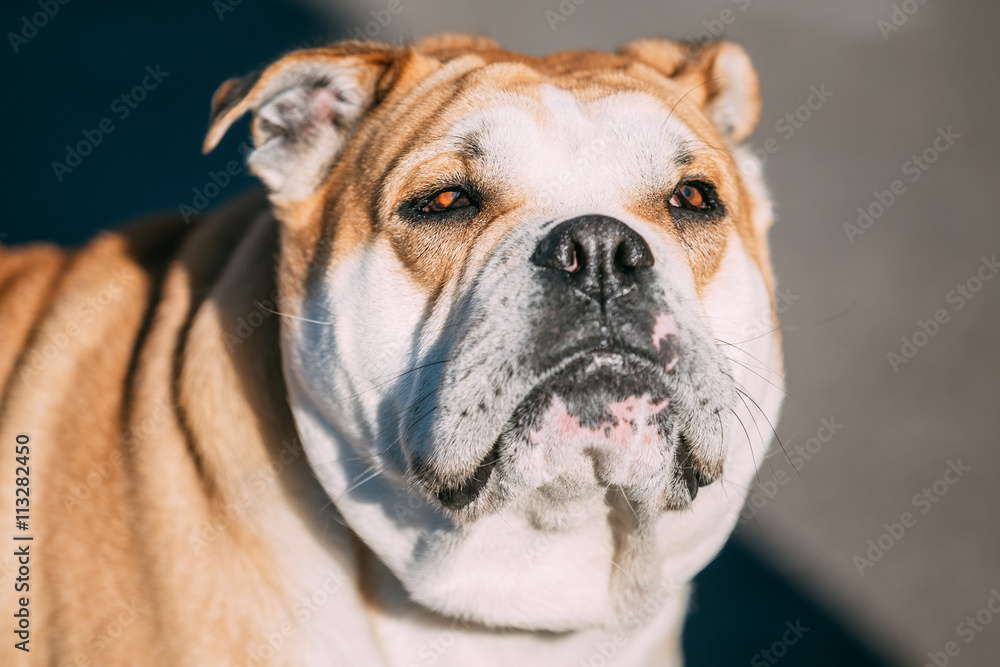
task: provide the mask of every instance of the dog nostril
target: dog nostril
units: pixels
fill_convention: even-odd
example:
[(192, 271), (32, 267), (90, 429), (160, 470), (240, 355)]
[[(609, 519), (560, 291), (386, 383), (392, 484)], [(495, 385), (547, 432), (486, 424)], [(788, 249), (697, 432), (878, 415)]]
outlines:
[(530, 260), (538, 267), (557, 270), (568, 275), (570, 285), (579, 292), (592, 299), (603, 301), (620, 296), (630, 291), (643, 278), (638, 270), (651, 268), (654, 263), (652, 252), (642, 236), (620, 221), (606, 216), (590, 215), (567, 220), (553, 228), (538, 244)]
[(619, 246), (615, 254), (614, 260), (616, 267), (620, 268), (623, 272), (632, 272), (640, 267), (635, 266), (636, 263), (630, 255), (634, 254), (629, 251), (628, 244), (624, 243)]
[(572, 274), (577, 272), (580, 268), (579, 257), (579, 253), (575, 244), (570, 246), (570, 261), (561, 268), (568, 273)]
[(650, 268), (654, 265), (654, 259), (647, 244), (641, 241), (641, 238), (626, 236), (621, 242), (617, 249), (614, 259), (616, 266), (625, 270), (634, 270)]

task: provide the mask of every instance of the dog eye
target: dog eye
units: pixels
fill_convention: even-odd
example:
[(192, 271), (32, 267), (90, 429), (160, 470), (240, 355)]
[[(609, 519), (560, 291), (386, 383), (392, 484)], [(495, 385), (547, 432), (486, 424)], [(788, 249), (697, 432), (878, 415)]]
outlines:
[(698, 182), (681, 182), (674, 191), (669, 201), (670, 207), (680, 208), (697, 211), (705, 211), (712, 210), (714, 207), (710, 197), (709, 186)]
[(467, 193), (463, 190), (456, 188), (443, 190), (430, 197), (419, 209), (425, 213), (436, 213), (455, 210), (471, 206), (472, 203)]

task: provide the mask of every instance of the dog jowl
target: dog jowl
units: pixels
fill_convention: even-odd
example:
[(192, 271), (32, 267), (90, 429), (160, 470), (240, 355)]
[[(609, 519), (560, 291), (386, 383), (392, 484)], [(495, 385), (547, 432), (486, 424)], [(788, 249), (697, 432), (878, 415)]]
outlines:
[[(161, 595), (134, 627), (169, 628), (173, 640), (161, 655), (242, 656), (285, 619), (281, 600), (310, 599), (326, 572), (348, 573), (336, 596), (292, 623), (275, 661), (329, 665), (329, 655), (358, 656), (352, 664), (411, 664), (426, 642), (446, 631), (454, 645), (437, 664), (573, 664), (622, 627), (634, 635), (615, 660), (642, 665), (652, 654), (676, 657), (687, 583), (717, 553), (733, 528), (781, 402), (778, 334), (741, 335), (774, 306), (766, 241), (771, 209), (762, 183), (736, 166), (753, 157), (741, 147), (756, 125), (760, 108), (756, 75), (743, 50), (727, 42), (696, 47), (664, 40), (634, 41), (614, 53), (568, 52), (537, 59), (504, 50), (487, 39), (447, 35), (404, 46), (354, 42), (292, 53), (264, 70), (223, 84), (213, 98), (206, 150), (212, 150), (237, 118), (251, 113), (254, 148), (247, 160), (268, 194), (204, 216), (172, 238), (181, 260), (161, 265), (162, 289), (137, 281), (135, 295), (155, 295), (163, 303), (134, 308), (134, 336), (148, 338), (134, 358), (123, 352), (128, 419), (140, 420), (158, 398), (172, 414), (125, 453), (125, 462), (99, 492), (132, 491), (93, 510), (130, 503), (142, 549), (114, 573)], [(276, 289), (275, 313), (238, 346), (226, 345), (226, 325)], [(215, 615), (203, 619), (165, 592), (197, 570)], [(213, 507), (226, 521), (193, 562), (178, 526), (212, 518)], [(282, 463), (280, 475), (248, 476), (247, 469), (277, 456), (273, 442), (301, 440), (303, 455)], [(8, 386), (20, 398), (43, 390)], [(227, 631), (202, 629), (225, 616)], [(125, 638), (102, 657), (128, 650)], [(269, 584), (246, 586), (247, 572)]]
[[(496, 288), (502, 307), (480, 306), (478, 320), (444, 353), (452, 360), (443, 370), (441, 401), (431, 415), (409, 412), (400, 432), (402, 442), (432, 454), (416, 465), (443, 505), (462, 517), (495, 510), (506, 501), (538, 492), (551, 500), (570, 489), (575, 498), (623, 495), (632, 504), (657, 517), (661, 510), (687, 507), (699, 488), (718, 477), (722, 463), (720, 413), (734, 401), (720, 358), (703, 338), (697, 323), (686, 319), (677, 295), (667, 298), (668, 285), (657, 274), (653, 251), (641, 235), (615, 217), (585, 214), (554, 224), (541, 224), (542, 236), (528, 258), (516, 252), (517, 262), (506, 261)], [(449, 454), (474, 438), (485, 436), (479, 451), (490, 446), (471, 476), (467, 466), (445, 477)], [(432, 421), (432, 445), (409, 441), (407, 435), (420, 433), (423, 420)], [(496, 348), (494, 335), (510, 327), (509, 346)], [(698, 401), (691, 379), (698, 377)]]

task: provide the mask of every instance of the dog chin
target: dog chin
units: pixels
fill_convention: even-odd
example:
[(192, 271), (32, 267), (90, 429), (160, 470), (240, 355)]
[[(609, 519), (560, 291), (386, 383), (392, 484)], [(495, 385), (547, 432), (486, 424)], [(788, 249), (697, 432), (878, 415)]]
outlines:
[(638, 354), (601, 350), (575, 355), (530, 390), (511, 415), (505, 428), (472, 476), (459, 486), (437, 491), (438, 500), (459, 520), (471, 520), (498, 509), (521, 496), (540, 490), (545, 497), (573, 500), (620, 493), (627, 501), (649, 507), (655, 511), (687, 508), (709, 476), (695, 461), (677, 425), (678, 421), (664, 373), (654, 363)]

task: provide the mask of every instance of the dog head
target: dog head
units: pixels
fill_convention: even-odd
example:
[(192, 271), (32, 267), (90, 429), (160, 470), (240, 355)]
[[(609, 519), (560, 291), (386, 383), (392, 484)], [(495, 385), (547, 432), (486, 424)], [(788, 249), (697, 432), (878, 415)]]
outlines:
[(738, 333), (773, 308), (765, 235), (771, 217), (766, 196), (738, 147), (754, 129), (760, 112), (757, 78), (742, 48), (724, 42), (699, 48), (663, 40), (643, 40), (610, 53), (568, 52), (537, 59), (505, 51), (486, 39), (443, 36), (405, 47), (355, 42), (290, 54), (262, 72), (226, 82), (215, 95), (206, 150), (213, 148), (235, 118), (252, 110), (255, 148), (248, 162), (267, 187), (282, 230), (279, 282), (284, 370), (295, 420), (314, 471), (345, 521), (400, 580), (413, 600), (437, 611), (497, 626), (560, 630), (610, 622), (670, 581), (685, 582), (713, 557), (731, 530), (779, 407), (778, 340), (772, 332), (748, 341)]

